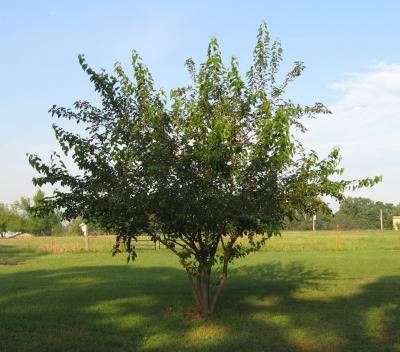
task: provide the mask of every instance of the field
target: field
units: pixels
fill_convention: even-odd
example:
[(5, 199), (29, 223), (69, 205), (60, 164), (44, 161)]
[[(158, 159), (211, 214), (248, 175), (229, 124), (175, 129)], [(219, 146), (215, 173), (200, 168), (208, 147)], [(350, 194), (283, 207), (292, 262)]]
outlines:
[(125, 255), (111, 256), (112, 238), (90, 238), (90, 251), (85, 253), (83, 239), (75, 237), (33, 238), (0, 240), (0, 351), (244, 351), (400, 351), (400, 232), (356, 232), (284, 233), (281, 238), (273, 238), (262, 251), (237, 262), (230, 271), (230, 280), (221, 298), (216, 316), (208, 321), (193, 320), (190, 313), (193, 308), (192, 297), (184, 273), (175, 257), (164, 249), (156, 250), (142, 249), (136, 262), (127, 265)]

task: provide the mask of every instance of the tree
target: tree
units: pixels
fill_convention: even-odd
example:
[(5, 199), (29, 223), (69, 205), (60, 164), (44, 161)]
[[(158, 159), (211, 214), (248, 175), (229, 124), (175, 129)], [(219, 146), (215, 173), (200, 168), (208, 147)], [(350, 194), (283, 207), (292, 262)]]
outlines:
[(20, 200), (15, 202), (9, 206), (0, 204), (0, 232), (10, 231), (23, 232), (27, 232), (40, 235), (48, 235), (55, 232), (62, 232), (61, 216), (57, 212), (51, 211), (47, 211), (46, 213), (40, 212), (40, 208), (44, 206), (46, 202), (44, 193), (39, 189), (32, 199), (25, 197), (21, 197)]
[(9, 228), (10, 223), (11, 223), (14, 216), (14, 215), (10, 209), (5, 205), (4, 204), (0, 204), (0, 236), (3, 237), (3, 233), (7, 231)]
[[(136, 257), (135, 241), (138, 235), (146, 233), (155, 241), (159, 241), (178, 256), (187, 273), (199, 312), (203, 317), (212, 314), (228, 276), (228, 266), (234, 260), (256, 251), (272, 236), (279, 235), (286, 217), (290, 218), (299, 213), (312, 215), (318, 210), (329, 211), (321, 196), (327, 195), (340, 200), (346, 186), (371, 186), (379, 179), (366, 179), (355, 182), (331, 177), (341, 174), (339, 151), (335, 149), (324, 159), (319, 159), (315, 151), (307, 152), (293, 135), (294, 130), (305, 132), (302, 117), (330, 113), (324, 105), (301, 106), (283, 98), (286, 88), (304, 69), (303, 62), (297, 62), (281, 83), (277, 83), (277, 75), (282, 56), (280, 41), (271, 42), (266, 24), (259, 28), (253, 63), (244, 80), (240, 74), (237, 58), (232, 58), (229, 68), (224, 65), (217, 40), (213, 38), (209, 43), (206, 60), (198, 68), (191, 58), (185, 62), (192, 81), (190, 86), (173, 89), (169, 96), (155, 88), (152, 76), (135, 51), (132, 55), (133, 79), (123, 70), (121, 63), (115, 63), (114, 74), (92, 70), (83, 56), (79, 56), (80, 65), (88, 75), (101, 99), (101, 106), (95, 106), (86, 101), (76, 101), (72, 109), (54, 106), (49, 110), (53, 116), (84, 124), (83, 133), (75, 133), (54, 125), (55, 135), (65, 155), (70, 155), (82, 172), (74, 176), (66, 167), (60, 154), (52, 153), (52, 163), (46, 164), (37, 155), (29, 155), (29, 162), (40, 174), (33, 180), (36, 185), (60, 185), (47, 200), (48, 206), (63, 210), (66, 220), (81, 216), (118, 235), (113, 252), (118, 253), (122, 243), (129, 254), (128, 260)], [(215, 290), (210, 284), (214, 271), (219, 273)]]
[[(312, 230), (313, 223), (312, 216), (300, 215), (290, 220), (286, 218), (285, 225), (285, 229), (287, 230), (308, 231)], [(329, 230), (336, 229), (335, 219), (334, 215), (329, 213), (320, 211), (316, 213), (316, 219), (315, 226), (316, 230)]]
[(354, 198), (348, 197), (341, 203), (339, 211), (338, 211), (335, 216), (342, 229), (380, 229), (380, 211), (382, 210), (384, 222), (384, 228), (388, 229), (392, 229), (392, 217), (396, 212), (396, 207), (390, 203), (376, 202), (367, 198), (358, 197)]
[(14, 214), (14, 222), (9, 224), (13, 230), (18, 231), (26, 232), (38, 235), (48, 235), (62, 231), (61, 216), (57, 211), (50, 210), (45, 212), (41, 211), (41, 208), (46, 207), (45, 195), (44, 192), (39, 189), (31, 199), (27, 197), (23, 197), (18, 201), (15, 202), (11, 208)]

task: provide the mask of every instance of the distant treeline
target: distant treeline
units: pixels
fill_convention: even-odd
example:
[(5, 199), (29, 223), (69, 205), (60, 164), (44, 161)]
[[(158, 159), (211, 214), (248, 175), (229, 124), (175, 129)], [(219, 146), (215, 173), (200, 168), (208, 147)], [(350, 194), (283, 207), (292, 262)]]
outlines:
[[(400, 205), (395, 205), (390, 203), (376, 202), (370, 199), (361, 197), (353, 198), (349, 197), (342, 202), (338, 211), (330, 215), (326, 214), (317, 214), (316, 219), (315, 226), (317, 230), (334, 230), (338, 228), (342, 230), (361, 229), (380, 229), (380, 212), (382, 209), (383, 219), (383, 227), (386, 229), (393, 229), (392, 220), (394, 216), (400, 216)], [(286, 230), (308, 230), (312, 229), (312, 218), (299, 215), (297, 219), (291, 221), (287, 220), (286, 225)]]
[[(81, 232), (79, 224), (83, 222), (83, 218), (77, 218), (70, 222), (63, 222), (61, 214), (52, 210), (44, 214), (37, 211), (41, 208), (45, 195), (40, 189), (32, 198), (24, 197), (10, 205), (0, 204), (0, 234), (8, 231), (11, 232), (17, 232), (28, 233), (36, 235), (80, 235)], [(89, 231), (98, 233), (103, 232), (96, 224), (88, 223)]]
[[(38, 235), (78, 235), (81, 233), (79, 224), (83, 222), (83, 218), (77, 218), (70, 222), (63, 222), (61, 214), (54, 211), (47, 212), (46, 215), (40, 214), (36, 211), (41, 207), (45, 195), (40, 189), (32, 199), (23, 197), (11, 205), (0, 204), (0, 234), (7, 231), (14, 232), (23, 232)], [(317, 230), (335, 230), (338, 226), (340, 230), (363, 229), (380, 229), (380, 212), (382, 209), (383, 215), (383, 224), (385, 229), (392, 229), (392, 218), (396, 215), (400, 215), (400, 205), (394, 205), (389, 203), (377, 202), (367, 198), (347, 198), (341, 203), (338, 211), (333, 214), (317, 214), (315, 226)], [(299, 214), (298, 218), (291, 221), (286, 221), (286, 230), (312, 230), (312, 218)], [(88, 225), (90, 233), (106, 233), (97, 224), (89, 223)]]

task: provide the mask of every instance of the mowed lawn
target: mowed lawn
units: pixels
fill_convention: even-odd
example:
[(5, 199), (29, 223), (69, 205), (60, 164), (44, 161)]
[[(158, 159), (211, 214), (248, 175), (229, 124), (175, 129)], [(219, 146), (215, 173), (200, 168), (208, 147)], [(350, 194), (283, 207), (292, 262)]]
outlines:
[(262, 251), (237, 262), (230, 271), (230, 280), (220, 300), (217, 313), (213, 319), (202, 321), (192, 319), (193, 303), (186, 276), (174, 255), (163, 249), (158, 250), (142, 249), (136, 262), (127, 264), (125, 255), (111, 256), (112, 238), (90, 238), (90, 252), (84, 252), (83, 238), (36, 238), (0, 240), (0, 351), (271, 351), (400, 351), (400, 233), (388, 231), (355, 232), (284, 233), (281, 238), (273, 238)]

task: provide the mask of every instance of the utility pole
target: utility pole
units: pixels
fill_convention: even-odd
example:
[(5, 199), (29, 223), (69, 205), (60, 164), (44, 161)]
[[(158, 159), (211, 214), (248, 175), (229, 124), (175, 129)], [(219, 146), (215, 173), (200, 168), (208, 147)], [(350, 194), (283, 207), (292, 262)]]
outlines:
[(383, 229), (383, 212), (381, 208), (380, 213), (380, 220), (381, 232)]

